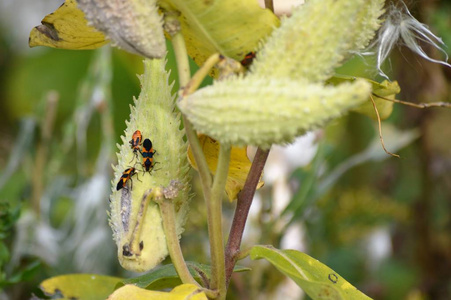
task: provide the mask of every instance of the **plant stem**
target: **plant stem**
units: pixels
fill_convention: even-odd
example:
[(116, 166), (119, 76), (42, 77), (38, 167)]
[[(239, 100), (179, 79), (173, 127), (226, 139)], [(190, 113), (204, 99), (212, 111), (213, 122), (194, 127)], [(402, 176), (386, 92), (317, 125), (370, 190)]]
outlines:
[(218, 299), (225, 299), (226, 293), (225, 267), (224, 244), (222, 228), (222, 198), (226, 184), (229, 166), (231, 150), (231, 146), (221, 144), (219, 154), (217, 168), (211, 192), (211, 197), (210, 201), (207, 201), (207, 217), (210, 241), (210, 248), (212, 264), (212, 277), (211, 288), (219, 291)]
[(221, 61), (221, 60), (225, 58), (218, 53), (214, 53), (216, 54), (211, 55), (199, 69), (194, 75), (186, 86), (184, 86), (184, 90), (182, 96), (184, 97), (189, 95), (193, 93), (200, 85), (204, 79), (209, 73), (214, 66)]
[[(193, 129), (191, 124), (182, 113), (185, 131), (199, 172), (204, 196), (206, 202), (208, 218), (208, 227), (210, 239), (210, 243), (212, 266), (212, 282), (210, 285), (211, 290), (215, 290), (220, 294), (209, 294), (209, 298), (214, 298), (225, 299), (226, 291), (224, 256), (224, 250), (222, 230), (222, 217), (221, 194), (224, 190), (225, 182), (227, 177), (228, 165), (230, 157), (230, 146), (226, 152), (221, 151), (214, 183), (212, 188), (212, 177), (201, 146), (196, 133)], [(182, 90), (187, 86), (190, 80), (190, 74), (185, 43), (180, 31), (173, 34), (172, 41), (178, 67), (180, 86)], [(224, 172), (220, 171), (225, 168)]]
[(244, 186), (242, 190), (238, 195), (237, 204), (226, 248), (225, 255), (226, 277), (226, 281), (228, 286), (236, 262), (246, 222), (255, 191), (260, 178), (270, 150), (264, 150), (258, 148)]
[(156, 191), (149, 193), (147, 197), (152, 198), (159, 205), (161, 213), (166, 240), (170, 257), (176, 271), (181, 280), (184, 284), (188, 283), (193, 284), (201, 288), (204, 293), (210, 298), (216, 298), (218, 294), (217, 292), (209, 289), (203, 288), (201, 286), (193, 277), (184, 259), (176, 229), (176, 215), (173, 201), (170, 199), (158, 199), (162, 195), (161, 191), (156, 190)]
[[(210, 191), (212, 180), (209, 168), (205, 158), (197, 135), (193, 129), (191, 124), (182, 113), (182, 116), (186, 134), (193, 153), (194, 159), (198, 168), (202, 184), (205, 199), (209, 199)], [(187, 52), (185, 42), (183, 36), (180, 31), (173, 35), (172, 40), (174, 52), (176, 57), (179, 75), (179, 82), (181, 89), (184, 89), (188, 84), (190, 80), (190, 71)]]
[(267, 0), (263, 1), (265, 2), (265, 8), (269, 9), (270, 10), (274, 13), (274, 5), (273, 0)]
[(183, 283), (190, 283), (195, 285), (200, 286), (196, 280), (192, 276), (184, 260), (176, 230), (176, 221), (173, 201), (166, 199), (158, 202), (161, 211), (161, 215), (163, 220), (163, 226), (166, 238), (168, 248), (171, 260), (179, 276)]
[(210, 198), (210, 188), (212, 184), (212, 177), (199, 140), (197, 135), (188, 119), (182, 113), (182, 117), (187, 137), (197, 166), (202, 185), (204, 196), (206, 200)]
[(181, 33), (179, 32), (173, 36), (172, 40), (177, 66), (179, 81), (180, 88), (183, 89), (188, 83), (190, 81), (191, 75), (188, 57), (185, 42)]

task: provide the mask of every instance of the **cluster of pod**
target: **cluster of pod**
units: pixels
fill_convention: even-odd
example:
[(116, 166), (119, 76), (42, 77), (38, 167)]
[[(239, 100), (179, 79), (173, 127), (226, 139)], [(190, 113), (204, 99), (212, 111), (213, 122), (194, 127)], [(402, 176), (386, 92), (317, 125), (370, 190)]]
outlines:
[[(134, 157), (138, 160), (140, 152), (142, 159), (142, 163), (140, 164), (143, 168), (142, 172), (150, 172), (153, 168), (155, 164), (153, 157), (156, 152), (153, 148), (151, 140), (147, 138), (143, 141), (141, 131), (137, 130), (133, 134), (132, 139), (129, 141), (131, 149), (133, 150)], [(132, 185), (131, 177), (137, 173), (137, 169), (134, 167), (130, 167), (125, 170), (122, 175), (117, 184), (116, 190), (119, 190), (125, 187), (129, 180)]]

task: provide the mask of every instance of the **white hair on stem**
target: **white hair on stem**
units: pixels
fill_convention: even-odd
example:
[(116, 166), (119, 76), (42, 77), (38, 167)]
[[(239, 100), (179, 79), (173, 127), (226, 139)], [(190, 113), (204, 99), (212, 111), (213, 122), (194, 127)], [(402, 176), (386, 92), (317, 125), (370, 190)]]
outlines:
[[(388, 76), (382, 71), (381, 66), (389, 55), (395, 45), (404, 45), (420, 56), (429, 61), (445, 65), (446, 66), (451, 67), (450, 63), (447, 63), (448, 57), (446, 51), (442, 49), (442, 46), (446, 46), (441, 39), (429, 30), (428, 26), (420, 22), (412, 16), (407, 7), (402, 1), (405, 7), (397, 7), (392, 3), (385, 16), (385, 20), (378, 32), (376, 39), (368, 48), (376, 48), (377, 60), (377, 68), (380, 75), (388, 79)], [(434, 59), (428, 56), (418, 43), (421, 41), (431, 45), (445, 54), (445, 60), (443, 61)], [(374, 54), (374, 52), (366, 52), (362, 55)]]

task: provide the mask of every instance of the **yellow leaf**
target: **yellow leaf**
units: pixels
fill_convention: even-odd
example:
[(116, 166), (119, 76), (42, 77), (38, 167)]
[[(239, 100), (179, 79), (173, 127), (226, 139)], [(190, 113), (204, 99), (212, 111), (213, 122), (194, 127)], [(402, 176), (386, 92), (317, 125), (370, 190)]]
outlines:
[(202, 65), (208, 57), (217, 52), (240, 61), (244, 58), (246, 54), (258, 48), (258, 43), (270, 34), (274, 28), (279, 26), (279, 19), (269, 10), (260, 8), (256, 0), (217, 0), (213, 1), (197, 0), (163, 0), (161, 4), (168, 4), (180, 12), (181, 29), (186, 42), (188, 53), (198, 65)]
[(117, 284), (123, 280), (123, 279), (115, 277), (93, 274), (68, 274), (50, 278), (42, 282), (40, 285), (41, 290), (48, 296), (50, 296), (54, 299), (105, 299), (114, 289)]
[(29, 44), (30, 47), (41, 46), (45, 46), (54, 48), (80, 50), (81, 49), (95, 49), (104, 45), (108, 42), (103, 33), (99, 32), (93, 27), (88, 25), (83, 12), (78, 8), (75, 0), (66, 0), (64, 4), (59, 7), (56, 11), (48, 15), (41, 21), (42, 25), (37, 26), (30, 31)]
[[(246, 147), (237, 147), (233, 146), (231, 152), (231, 158), (229, 166), (228, 176), (226, 186), (226, 193), (230, 201), (232, 201), (236, 199), (239, 192), (242, 190), (251, 166), (251, 163), (247, 156)], [(199, 137), (200, 143), (207, 161), (210, 171), (215, 174), (217, 165), (219, 150), (219, 142), (206, 135), (201, 134)], [(197, 170), (197, 168), (190, 146), (188, 149), (188, 158), (191, 166)], [(263, 186), (265, 182), (261, 181), (257, 184), (257, 189)]]
[(205, 294), (198, 286), (191, 284), (183, 284), (176, 287), (170, 292), (152, 291), (140, 288), (134, 285), (126, 285), (118, 289), (112, 294), (108, 298), (108, 300), (127, 300), (131, 299), (138, 300), (208, 300)]

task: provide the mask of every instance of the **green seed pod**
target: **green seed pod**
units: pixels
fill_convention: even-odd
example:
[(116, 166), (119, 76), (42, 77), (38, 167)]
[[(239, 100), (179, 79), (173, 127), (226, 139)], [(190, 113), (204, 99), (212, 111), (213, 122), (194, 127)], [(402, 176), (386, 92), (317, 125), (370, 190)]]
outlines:
[(368, 0), (365, 1), (362, 9), (357, 17), (356, 24), (357, 28), (353, 31), (354, 35), (351, 46), (350, 51), (355, 52), (364, 48), (365, 48), (374, 37), (376, 32), (381, 25), (382, 21), (379, 17), (384, 13), (384, 6), (385, 0)]
[(325, 80), (333, 74), (333, 70), (343, 62), (351, 53), (364, 47), (373, 36), (379, 25), (378, 17), (382, 14), (381, 7), (383, 0), (311, 0), (293, 10), (292, 16), (283, 20), (281, 26), (273, 32), (261, 49), (251, 67), (250, 72), (262, 77), (268, 76), (298, 78), (304, 78), (313, 82), (320, 82)]
[(113, 1), (91, 0), (77, 0), (78, 6), (84, 13), (88, 22), (98, 30), (104, 33), (108, 38), (112, 40), (113, 45), (135, 54), (141, 55), (148, 58), (162, 58), (166, 52), (166, 47), (162, 24), (162, 18), (159, 14), (156, 4), (156, 0), (125, 0)]
[[(149, 189), (153, 189), (170, 186), (171, 182), (178, 182), (177, 195), (174, 199), (176, 212), (176, 226), (178, 235), (182, 234), (188, 208), (189, 192), (190, 187), (188, 174), (189, 166), (187, 160), (187, 144), (183, 140), (184, 133), (180, 129), (180, 113), (175, 113), (174, 97), (171, 93), (172, 85), (168, 85), (168, 74), (165, 70), (165, 62), (161, 60), (144, 60), (144, 74), (140, 77), (142, 88), (141, 93), (131, 109), (130, 121), (126, 123), (127, 127), (122, 138), (123, 144), (119, 145), (118, 164), (113, 167), (114, 171), (113, 191), (111, 196), (110, 215), (110, 225), (113, 230), (114, 239), (118, 247), (118, 255), (121, 265), (126, 269), (141, 272), (146, 271), (154, 267), (167, 256), (168, 251), (159, 208), (156, 203), (148, 201), (144, 196)], [(146, 172), (143, 163), (145, 155), (145, 148), (140, 145), (140, 151), (134, 152), (129, 142), (136, 130), (141, 131), (142, 140), (150, 139), (156, 152), (153, 156), (155, 166), (150, 172)], [(136, 173), (124, 182), (121, 178), (125, 170), (132, 167), (136, 168)]]
[(337, 117), (368, 99), (371, 91), (371, 85), (363, 80), (357, 80), (352, 83), (344, 83), (336, 87), (278, 78), (266, 79), (254, 76), (250, 76), (243, 78), (235, 78), (219, 82), (200, 90), (179, 102), (178, 107), (188, 118), (199, 132), (204, 133), (222, 143), (228, 143), (239, 146), (250, 145), (268, 148), (273, 144), (282, 144), (291, 142), (295, 137), (301, 135), (307, 131), (321, 127), (328, 121)]

